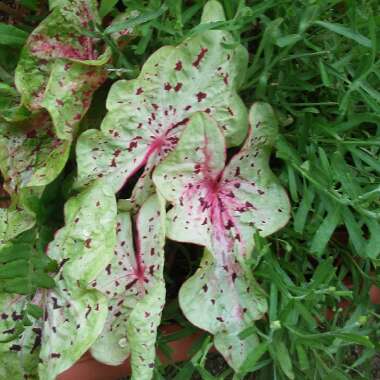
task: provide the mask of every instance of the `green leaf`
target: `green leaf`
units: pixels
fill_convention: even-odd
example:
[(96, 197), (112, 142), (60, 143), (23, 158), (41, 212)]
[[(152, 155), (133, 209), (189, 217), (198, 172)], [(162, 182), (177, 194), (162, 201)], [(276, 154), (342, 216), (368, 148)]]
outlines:
[(111, 12), (118, 2), (118, 0), (102, 0), (100, 4), (99, 13), (100, 18), (102, 18), (109, 14)]
[(152, 11), (145, 12), (135, 17), (131, 17), (126, 21), (114, 24), (106, 28), (104, 32), (107, 34), (110, 34), (124, 30), (133, 28), (139, 25), (155, 19), (161, 16), (168, 8), (164, 3), (159, 9)]
[(20, 4), (27, 8), (32, 10), (34, 11), (38, 10), (38, 5), (39, 7), (38, 0), (20, 0)]
[(20, 29), (13, 25), (8, 24), (0, 23), (0, 45), (12, 46), (16, 46), (18, 47), (24, 45), (25, 42), (28, 36), (28, 33), (23, 30)]
[(326, 29), (343, 36), (349, 39), (353, 40), (359, 44), (368, 48), (372, 48), (372, 45), (371, 40), (361, 34), (350, 29), (343, 25), (337, 23), (333, 23), (325, 21), (315, 21), (315, 25), (316, 24)]
[(288, 45), (292, 45), (301, 40), (302, 38), (302, 36), (298, 34), (292, 34), (290, 35), (284, 36), (277, 38), (276, 43), (276, 45), (282, 48), (288, 46)]
[(278, 360), (280, 367), (287, 377), (288, 378), (292, 380), (296, 378), (295, 377), (292, 366), (292, 362), (290, 357), (289, 352), (287, 347), (283, 341), (277, 341), (274, 345), (274, 349), (276, 353), (276, 359)]
[(334, 209), (328, 212), (322, 223), (319, 227), (314, 236), (311, 243), (311, 251), (315, 252), (319, 255), (321, 255), (325, 249), (333, 233), (341, 220), (341, 212), (340, 207), (336, 206)]
[(304, 371), (308, 370), (310, 368), (310, 364), (308, 358), (307, 353), (303, 346), (301, 344), (297, 344), (296, 347), (297, 354), (300, 367), (301, 370)]
[(371, 341), (368, 336), (359, 335), (359, 334), (340, 332), (333, 332), (330, 334), (339, 339), (341, 339), (352, 344), (358, 344), (362, 346), (370, 348), (374, 348), (374, 344)]
[(252, 350), (248, 355), (246, 359), (242, 365), (240, 369), (241, 374), (242, 373), (248, 373), (252, 371), (255, 367), (258, 361), (268, 350), (268, 342), (262, 342), (254, 348)]

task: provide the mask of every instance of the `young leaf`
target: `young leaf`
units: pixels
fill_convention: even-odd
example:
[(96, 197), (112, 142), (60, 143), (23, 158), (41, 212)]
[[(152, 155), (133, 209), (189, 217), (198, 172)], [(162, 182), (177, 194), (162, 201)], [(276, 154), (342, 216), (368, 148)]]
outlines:
[(175, 146), (190, 116), (197, 111), (209, 112), (218, 121), (224, 132), (229, 146), (240, 144), (245, 137), (247, 128), (245, 107), (236, 92), (237, 81), (245, 70), (247, 59), (246, 51), (240, 46), (233, 48), (226, 48), (224, 44), (233, 43), (233, 38), (229, 33), (218, 30), (208, 31), (186, 40), (178, 46), (165, 46), (154, 53), (145, 63), (138, 78), (130, 81), (121, 80), (115, 83), (111, 89), (107, 101), (108, 112), (102, 124), (101, 131), (90, 130), (81, 135), (77, 147), (78, 173), (78, 186), (82, 186), (98, 178), (110, 183), (116, 192), (140, 168), (145, 166), (145, 172), (137, 184), (133, 197), (142, 202), (153, 189), (150, 176), (153, 169)]
[[(152, 196), (145, 202), (134, 220), (136, 225), (136, 235), (133, 241), (133, 230), (130, 212), (121, 211), (118, 216), (117, 227), (117, 242), (114, 255), (112, 260), (91, 285), (109, 297), (109, 313), (108, 318), (101, 334), (91, 348), (92, 355), (98, 360), (107, 364), (117, 365), (122, 363), (131, 353), (132, 379), (151, 379), (154, 366), (156, 333), (161, 317), (161, 313), (165, 300), (165, 288), (163, 276), (164, 257), (163, 248), (165, 239), (164, 231), (165, 209), (157, 196)], [(132, 241), (136, 242), (135, 248)]]

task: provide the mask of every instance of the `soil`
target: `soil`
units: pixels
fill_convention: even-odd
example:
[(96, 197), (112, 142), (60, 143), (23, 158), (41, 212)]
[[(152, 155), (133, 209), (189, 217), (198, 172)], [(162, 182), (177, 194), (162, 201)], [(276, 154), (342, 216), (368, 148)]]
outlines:
[(373, 361), (373, 368), (372, 372), (373, 376), (373, 380), (380, 380), (380, 354), (379, 354), (377, 355), (376, 355)]

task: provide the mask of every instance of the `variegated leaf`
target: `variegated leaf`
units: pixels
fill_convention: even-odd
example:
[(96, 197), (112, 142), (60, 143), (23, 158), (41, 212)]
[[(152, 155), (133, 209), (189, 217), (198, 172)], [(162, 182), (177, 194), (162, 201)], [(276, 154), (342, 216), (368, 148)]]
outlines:
[(241, 151), (234, 156), (226, 167), (226, 146), (222, 132), (214, 120), (204, 113), (198, 113), (192, 117), (176, 148), (157, 168), (154, 174), (154, 181), (161, 194), (175, 206), (168, 212), (168, 237), (174, 240), (196, 243), (208, 247), (215, 255), (217, 262), (221, 265), (229, 265), (230, 256), (235, 255), (240, 259), (247, 258), (253, 247), (253, 235), (256, 230), (263, 236), (271, 234), (286, 224), (289, 217), (289, 202), (285, 191), (279, 184), (268, 165), (269, 155), (276, 133), (276, 121), (271, 107), (263, 103), (256, 103), (252, 108), (250, 114), (251, 131)]
[(27, 122), (19, 124), (10, 124), (3, 122), (0, 126), (0, 168), (5, 180), (4, 188), (10, 193), (15, 193), (26, 187), (42, 186), (46, 185), (55, 179), (64, 167), (69, 153), (70, 143), (67, 141), (58, 139), (54, 134), (53, 127), (49, 117), (46, 113), (42, 113)]
[[(121, 364), (131, 353), (132, 378), (138, 380), (151, 379), (153, 371), (155, 354), (155, 342), (162, 309), (165, 301), (165, 288), (163, 276), (164, 255), (163, 250), (165, 238), (164, 227), (165, 209), (157, 196), (152, 196), (143, 205), (135, 218), (131, 218), (131, 212), (120, 211), (118, 216), (117, 231), (117, 243), (112, 261), (106, 267), (93, 283), (93, 286), (107, 295), (109, 299), (109, 315), (103, 331), (91, 349), (92, 354), (98, 361), (114, 365)], [(136, 229), (131, 228), (134, 222)]]
[(232, 368), (238, 372), (240, 367), (246, 359), (248, 354), (258, 342), (254, 334), (244, 339), (238, 338), (241, 332), (251, 326), (254, 321), (261, 318), (266, 311), (267, 307), (265, 298), (249, 270), (244, 270), (236, 259), (229, 267), (217, 265), (211, 253), (205, 250), (204, 256), (196, 273), (183, 284), (180, 290), (179, 297), (180, 307), (189, 321), (200, 328), (210, 332), (214, 335), (214, 343), (217, 350), (221, 353)]
[(116, 204), (114, 196), (105, 186), (98, 186), (94, 184), (79, 195), (70, 199), (65, 208), (65, 218), (66, 226), (59, 230), (55, 237), (54, 241), (49, 244), (48, 251), (49, 257), (56, 260), (59, 265), (59, 271), (55, 278), (57, 286), (48, 291), (47, 300), (45, 305), (46, 311), (42, 337), (42, 344), (40, 356), (39, 374), (42, 379), (52, 380), (60, 373), (75, 363), (89, 348), (101, 332), (107, 316), (107, 300), (100, 292), (94, 289), (89, 289), (89, 284), (111, 260), (115, 243)]
[[(29, 322), (26, 327), (23, 322), (25, 318), (25, 307), (28, 302), (25, 296), (16, 295), (5, 293), (0, 293), (0, 342), (0, 379), (25, 380), (38, 380), (37, 368), (38, 364), (38, 358), (41, 340), (42, 329), (41, 320), (36, 319), (30, 315), (27, 316)], [(36, 305), (41, 303), (43, 296), (43, 292), (38, 292), (31, 303)]]
[(289, 218), (289, 202), (286, 194), (271, 171), (268, 163), (270, 154), (277, 132), (277, 124), (273, 110), (267, 103), (257, 103), (252, 106), (250, 113), (251, 130), (243, 147), (226, 166), (226, 143), (222, 132), (214, 120), (204, 113), (197, 113), (191, 119), (176, 148), (155, 170), (153, 179), (159, 191), (173, 206), (167, 217), (168, 237), (174, 240), (194, 243), (206, 246), (213, 254), (206, 252), (199, 270), (183, 286), (180, 292), (180, 305), (187, 318), (194, 324), (214, 334), (216, 347), (223, 355), (229, 364), (237, 371), (246, 359), (248, 353), (257, 342), (254, 335), (242, 341), (237, 335), (266, 312), (266, 301), (246, 265), (246, 260), (250, 257), (253, 247), (253, 234), (258, 231), (264, 237), (284, 226)]
[[(138, 78), (130, 81), (122, 80), (115, 83), (111, 89), (107, 101), (108, 112), (102, 124), (101, 131), (90, 130), (81, 135), (77, 147), (78, 173), (78, 187), (97, 179), (102, 179), (113, 186), (115, 192), (139, 169), (145, 166), (145, 171), (134, 191), (133, 198), (140, 203), (152, 192), (151, 174), (156, 165), (174, 148), (191, 115), (197, 111), (205, 111), (216, 119), (224, 132), (229, 146), (240, 144), (246, 135), (247, 127), (247, 116), (245, 107), (236, 92), (238, 79), (245, 70), (248, 55), (242, 46), (232, 47), (227, 44), (235, 46), (232, 36), (227, 32), (219, 30), (208, 30), (184, 41), (179, 46), (165, 46), (154, 53), (145, 63)], [(222, 14), (222, 8), (218, 2), (212, 1), (206, 4), (204, 12)]]
[(104, 50), (96, 38), (88, 36), (84, 31), (91, 32), (92, 23), (99, 22), (95, 0), (72, 0), (63, 4), (57, 5), (52, 12), (30, 35), (21, 55), (16, 72), (16, 85), (21, 95), (22, 103), (32, 111), (40, 110), (42, 108), (48, 110), (53, 120), (56, 135), (61, 139), (71, 140), (76, 127), (90, 105), (92, 94), (103, 82), (107, 78), (103, 67), (110, 57), (109, 49)]

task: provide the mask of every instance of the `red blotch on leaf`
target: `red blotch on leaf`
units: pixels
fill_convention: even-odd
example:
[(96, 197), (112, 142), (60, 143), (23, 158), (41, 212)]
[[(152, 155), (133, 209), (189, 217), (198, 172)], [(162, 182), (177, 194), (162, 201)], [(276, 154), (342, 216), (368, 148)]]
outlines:
[(202, 59), (203, 59), (208, 50), (207, 48), (201, 48), (201, 50), (197, 57), (192, 64), (194, 67), (198, 68)]
[(182, 63), (181, 61), (177, 61), (175, 66), (175, 70), (178, 71), (182, 70)]
[(174, 90), (177, 92), (181, 90), (179, 89), (181, 89), (183, 84), (179, 82), (178, 82), (174, 88)]
[(207, 97), (207, 94), (202, 92), (198, 92), (196, 95), (198, 103), (199, 102), (200, 102)]

